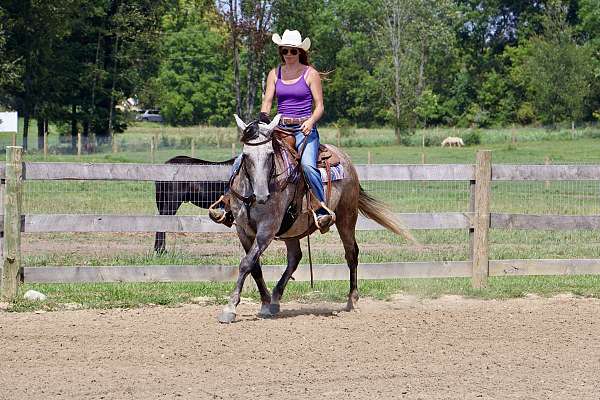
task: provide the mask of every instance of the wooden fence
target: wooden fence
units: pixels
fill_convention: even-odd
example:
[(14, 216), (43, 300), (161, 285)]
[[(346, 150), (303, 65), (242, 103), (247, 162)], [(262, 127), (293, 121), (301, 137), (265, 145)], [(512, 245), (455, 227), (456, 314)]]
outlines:
[[(23, 180), (89, 180), (180, 181), (225, 180), (229, 177), (229, 166), (158, 165), (144, 164), (23, 163), (21, 147), (7, 147), (7, 161), (5, 166), (0, 165), (0, 177), (4, 177), (0, 186), (4, 228), (2, 281), (0, 287), (2, 297), (9, 299), (15, 297), (19, 281), (38, 282), (139, 282), (172, 281), (228, 281), (237, 278), (237, 267), (216, 265), (186, 266), (36, 267), (22, 267), (20, 248), (20, 232), (228, 232), (229, 228), (212, 223), (208, 218), (199, 216), (157, 216), (44, 214), (21, 215)], [(600, 260), (593, 259), (559, 260), (489, 260), (488, 232), (490, 228), (563, 230), (568, 229), (600, 229), (600, 216), (531, 215), (498, 213), (490, 213), (491, 181), (517, 181), (600, 180), (600, 165), (571, 166), (549, 165), (491, 165), (491, 151), (479, 151), (474, 165), (358, 165), (357, 170), (361, 181), (468, 181), (470, 185), (469, 210), (464, 212), (424, 213), (398, 213), (409, 229), (468, 229), (470, 234), (470, 261), (401, 262), (370, 264), (360, 264), (359, 279), (383, 279), (409, 277), (471, 277), (474, 288), (485, 288), (488, 276), (594, 274), (600, 273)], [(316, 276), (321, 280), (345, 280), (349, 276), (346, 265), (315, 265)], [(278, 280), (285, 266), (263, 266), (266, 280)], [(383, 229), (372, 221), (360, 218), (357, 229), (362, 230)], [(299, 269), (295, 274), (295, 280), (309, 280), (306, 269)]]

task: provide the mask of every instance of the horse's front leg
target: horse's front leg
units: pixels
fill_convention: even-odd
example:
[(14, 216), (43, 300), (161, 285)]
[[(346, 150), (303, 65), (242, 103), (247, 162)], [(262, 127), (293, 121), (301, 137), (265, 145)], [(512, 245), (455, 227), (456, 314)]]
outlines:
[[(254, 268), (260, 268), (259, 263), (259, 258), (273, 239), (273, 235), (263, 235), (259, 232), (246, 255), (242, 259), (239, 266), (239, 273), (235, 288), (230, 297), (229, 303), (224, 308), (218, 317), (219, 322), (224, 323), (230, 323), (234, 321), (236, 316), (236, 308), (240, 301), (240, 296), (244, 282), (248, 274), (252, 272)], [(263, 288), (266, 293), (266, 284), (262, 289), (258, 281), (259, 289), (262, 293)], [(266, 301), (266, 300), (261, 293), (261, 300)], [(262, 273), (260, 273), (260, 280), (262, 280)], [(270, 297), (268, 301), (270, 303)]]
[[(271, 296), (264, 280), (260, 263), (260, 259), (250, 271), (256, 283), (261, 299), (261, 308), (258, 314), (263, 317), (268, 317), (272, 316), (269, 308), (271, 301)], [(244, 233), (240, 233), (238, 236), (246, 253), (249, 252), (255, 239), (249, 236)]]

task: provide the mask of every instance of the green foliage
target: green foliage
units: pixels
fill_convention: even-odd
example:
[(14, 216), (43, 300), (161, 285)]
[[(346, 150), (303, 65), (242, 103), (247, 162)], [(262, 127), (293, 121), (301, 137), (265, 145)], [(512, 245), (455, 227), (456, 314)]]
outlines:
[(343, 118), (340, 118), (334, 125), (335, 128), (339, 131), (340, 137), (344, 138), (351, 137), (355, 135), (356, 129), (354, 125), (347, 119)]
[(480, 132), (475, 130), (472, 130), (462, 136), (465, 146), (472, 146), (481, 144), (481, 136)]
[(421, 94), (417, 100), (417, 104), (414, 111), (415, 113), (420, 119), (422, 121), (425, 128), (427, 127), (427, 121), (436, 120), (440, 117), (441, 112), (441, 108), (439, 104), (439, 96), (434, 93), (429, 89), (425, 89)]
[(480, 105), (476, 103), (472, 103), (469, 107), (466, 112), (459, 121), (458, 125), (462, 127), (488, 127), (490, 124), (490, 114), (486, 109), (482, 109)]
[(535, 110), (533, 104), (529, 102), (523, 102), (519, 107), (516, 114), (517, 120), (520, 124), (527, 125), (533, 123), (535, 120)]
[(162, 64), (157, 82), (160, 89), (160, 103), (162, 107), (162, 114), (166, 121), (174, 125), (185, 125), (204, 124), (220, 126), (229, 124), (234, 110), (234, 99), (231, 95), (232, 78), (231, 63), (227, 55), (225, 38), (220, 34), (210, 29), (207, 23), (199, 24), (171, 34), (165, 40), (163, 51), (166, 56)]
[[(67, 138), (73, 128), (100, 137), (124, 130), (128, 121), (115, 107), (130, 96), (139, 99), (143, 108), (160, 108), (168, 123), (179, 125), (231, 125), (231, 113), (256, 109), (265, 74), (280, 62), (268, 33), (294, 29), (311, 38), (310, 60), (323, 75), (325, 113), (321, 124), (344, 120), (359, 128), (386, 125), (393, 127), (397, 140), (408, 144), (419, 140), (408, 136), (419, 126), (494, 127), (541, 122), (552, 125), (574, 121), (593, 121), (600, 107), (600, 8), (597, 0), (535, 2), (446, 0), (319, 0), (237, 1), (239, 20), (232, 25), (227, 11), (230, 3), (207, 0), (66, 0), (59, 2), (32, 0), (6, 0), (0, 8), (0, 109), (17, 109), (20, 114), (62, 124)], [(239, 100), (235, 89), (234, 54), (238, 55)], [(269, 10), (266, 21), (256, 19), (260, 10)], [(345, 140), (356, 141), (350, 134)]]
[(514, 66), (512, 73), (515, 79), (526, 91), (529, 100), (535, 107), (536, 114), (543, 123), (554, 125), (563, 121), (577, 121), (583, 118), (585, 111), (585, 100), (590, 95), (591, 69), (591, 55), (588, 47), (577, 44), (573, 39), (572, 30), (566, 23), (565, 11), (560, 7), (550, 7), (544, 19), (544, 35), (532, 37), (524, 47), (512, 53)]

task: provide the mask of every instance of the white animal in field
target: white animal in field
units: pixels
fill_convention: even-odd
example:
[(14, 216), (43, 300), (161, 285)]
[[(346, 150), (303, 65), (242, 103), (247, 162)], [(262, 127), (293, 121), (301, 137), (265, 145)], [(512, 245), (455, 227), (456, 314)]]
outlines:
[(441, 146), (442, 147), (463, 147), (464, 145), (462, 138), (458, 137), (448, 137), (442, 141)]

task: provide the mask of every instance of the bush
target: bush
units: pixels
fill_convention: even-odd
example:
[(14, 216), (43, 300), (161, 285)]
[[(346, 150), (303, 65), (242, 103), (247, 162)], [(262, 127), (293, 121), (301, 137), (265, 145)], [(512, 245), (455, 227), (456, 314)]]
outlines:
[(534, 108), (532, 104), (527, 102), (522, 103), (517, 111), (517, 118), (520, 123), (525, 125), (533, 123), (535, 120), (535, 112)]
[(465, 146), (479, 145), (481, 142), (481, 134), (477, 131), (472, 131), (468, 133), (464, 135), (463, 134), (463, 139)]

